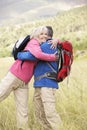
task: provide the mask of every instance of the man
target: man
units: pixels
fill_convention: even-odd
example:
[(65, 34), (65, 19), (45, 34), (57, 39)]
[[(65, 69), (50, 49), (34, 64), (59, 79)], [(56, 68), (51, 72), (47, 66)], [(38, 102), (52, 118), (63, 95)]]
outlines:
[[(58, 87), (58, 84), (56, 80), (53, 80), (56, 78), (51, 75), (53, 75), (55, 76), (57, 72), (58, 65), (56, 61), (55, 62), (51, 62), (39, 61), (36, 66), (35, 70), (34, 71), (34, 89), (35, 87), (34, 98), (35, 110), (36, 116), (38, 120), (46, 130), (58, 130), (59, 126), (60, 128), (61, 122), (62, 122), (60, 117), (57, 112), (55, 106), (55, 92)], [(51, 49), (51, 44), (48, 44), (48, 40), (51, 39), (52, 39), (53, 33), (53, 31), (51, 27), (49, 26), (47, 26), (48, 30), (48, 38), (47, 42), (43, 43), (41, 46), (42, 51), (46, 53), (53, 54), (57, 52), (59, 48)], [(38, 60), (36, 58), (32, 56), (33, 55), (28, 52), (23, 52), (18, 54), (18, 58), (20, 58), (22, 60), (36, 60), (34, 59)]]

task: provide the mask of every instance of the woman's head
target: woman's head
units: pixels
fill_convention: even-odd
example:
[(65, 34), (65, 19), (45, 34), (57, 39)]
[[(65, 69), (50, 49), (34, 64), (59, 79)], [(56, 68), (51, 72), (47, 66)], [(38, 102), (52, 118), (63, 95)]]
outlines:
[(45, 42), (47, 39), (48, 29), (44, 26), (41, 26), (37, 28), (32, 31), (30, 39), (31, 37), (31, 39), (34, 38), (36, 39), (40, 42), (38, 43)]

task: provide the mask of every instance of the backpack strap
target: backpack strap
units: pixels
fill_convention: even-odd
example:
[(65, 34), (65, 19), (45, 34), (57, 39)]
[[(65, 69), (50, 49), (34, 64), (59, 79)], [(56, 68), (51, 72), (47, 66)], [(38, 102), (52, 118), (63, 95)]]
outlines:
[(47, 78), (56, 80), (57, 73), (53, 72), (48, 72), (44, 73), (44, 74), (34, 78), (34, 80), (41, 80), (43, 78), (47, 77)]
[(62, 47), (60, 43), (58, 46), (58, 50), (57, 54), (59, 57), (59, 59), (57, 61), (57, 70), (55, 70), (53, 66), (48, 62), (46, 62), (50, 68), (51, 68), (52, 72), (47, 72), (42, 75), (39, 76), (34, 78), (35, 80), (39, 80), (46, 77), (52, 79), (56, 80), (57, 79), (57, 75), (59, 68), (59, 67), (61, 56)]
[[(64, 61), (64, 58), (62, 59), (63, 56), (63, 53), (62, 53), (62, 44), (58, 44), (57, 47), (58, 48), (58, 55), (59, 55), (59, 59), (57, 60), (57, 74), (61, 68), (62, 66), (62, 63)], [(62, 60), (63, 60), (63, 61)]]
[(56, 73), (56, 71), (52, 65), (48, 62), (47, 63), (49, 67), (50, 67), (52, 71)]

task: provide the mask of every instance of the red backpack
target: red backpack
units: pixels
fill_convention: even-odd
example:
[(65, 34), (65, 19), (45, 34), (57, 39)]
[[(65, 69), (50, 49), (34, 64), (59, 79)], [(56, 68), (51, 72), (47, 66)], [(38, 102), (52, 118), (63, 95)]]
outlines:
[(72, 62), (73, 62), (73, 48), (71, 42), (67, 41), (65, 41), (59, 44), (58, 45), (59, 51), (60, 49), (59, 54), (59, 63), (58, 61), (59, 67), (57, 75), (57, 81), (60, 82), (62, 81), (70, 74)]
[(50, 67), (52, 71), (51, 72), (47, 72), (44, 74), (37, 77), (36, 80), (38, 80), (42, 78), (47, 77), (51, 79), (55, 80), (59, 82), (61, 82), (70, 74), (72, 62), (73, 62), (73, 49), (72, 45), (69, 41), (65, 41), (57, 44), (59, 45), (57, 46), (58, 48), (58, 54), (57, 54), (59, 58), (57, 62), (58, 66), (57, 70), (59, 71), (56, 71), (52, 65), (48, 62), (47, 63), (49, 67)]

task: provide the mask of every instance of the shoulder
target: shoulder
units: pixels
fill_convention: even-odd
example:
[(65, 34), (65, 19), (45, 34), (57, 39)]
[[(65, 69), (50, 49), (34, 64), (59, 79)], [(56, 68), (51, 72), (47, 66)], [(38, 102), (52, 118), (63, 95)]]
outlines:
[(41, 44), (42, 49), (43, 47), (46, 48), (44, 47), (49, 48), (50, 48), (52, 44), (51, 44), (47, 41)]
[(30, 50), (31, 48), (35, 48), (39, 46), (39, 43), (37, 39), (31, 39), (28, 43), (26, 47), (25, 46), (25, 50)]
[(39, 43), (37, 39), (32, 39), (28, 42), (27, 47), (38, 46), (39, 46)]
[(29, 43), (39, 43), (38, 40), (33, 38), (33, 39), (30, 40)]

